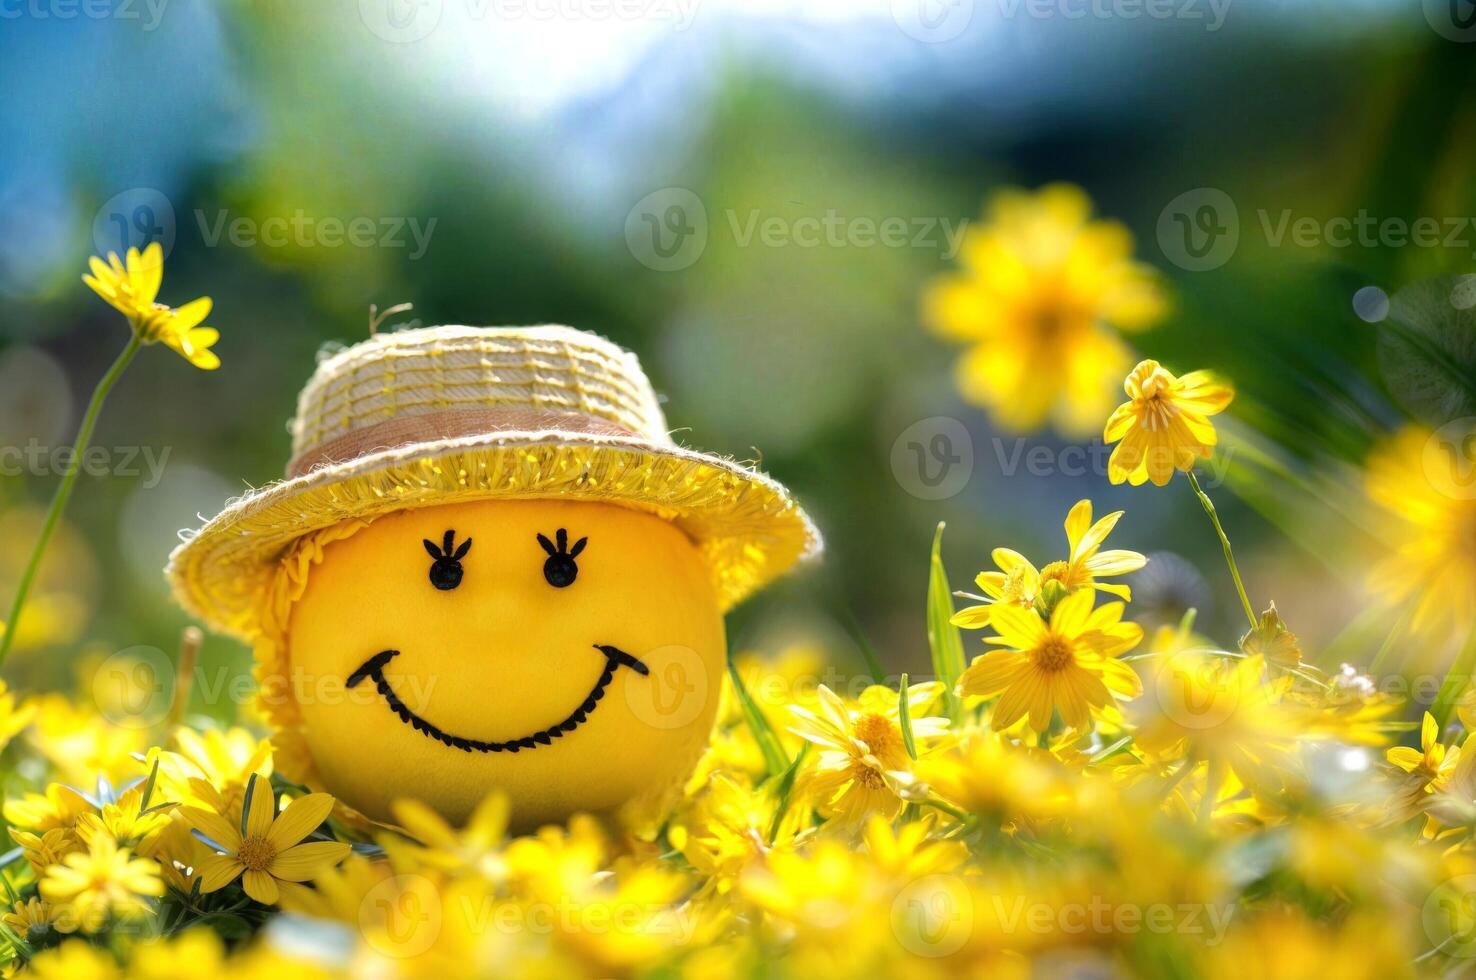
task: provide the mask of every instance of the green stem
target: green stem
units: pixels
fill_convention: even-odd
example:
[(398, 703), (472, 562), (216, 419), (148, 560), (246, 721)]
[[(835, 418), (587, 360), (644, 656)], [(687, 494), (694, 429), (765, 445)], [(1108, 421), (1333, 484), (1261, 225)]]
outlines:
[(1214, 504), (1201, 487), (1192, 469), (1185, 471), (1190, 484), (1211, 521), (1219, 537), (1228, 566), (1248, 620), (1253, 631), (1258, 625), (1258, 621), (1248, 597), (1232, 551), (1231, 545), (1219, 519)]
[(22, 575), (0, 638), (0, 666), (8, 655), (19, 625), (21, 613), (45, 551), (69, 499), (84, 455), (88, 447), (105, 398), (142, 345), (137, 335), (132, 335), (128, 343), (95, 388), (73, 445), (69, 465), (50, 503), (40, 535)]
[(1161, 795), (1163, 800), (1168, 800), (1182, 781), (1196, 765), (1194, 758), (1186, 758), (1167, 780), (1162, 788)]
[(918, 801), (923, 805), (930, 806), (943, 812), (961, 823), (968, 822), (970, 814), (940, 799), (934, 798)]
[(1415, 603), (1410, 603), (1401, 614), (1383, 641), (1379, 649), (1370, 663), (1368, 669), (1369, 675), (1377, 675), (1385, 666), (1387, 660), (1399, 642), (1402, 641), (1409, 626), (1413, 619), (1413, 614), (1416, 607)]
[(1218, 761), (1210, 761), (1206, 776), (1206, 784), (1203, 797), (1201, 798), (1198, 818), (1199, 824), (1208, 826), (1213, 817), (1218, 800), (1222, 776), (1221, 765)]

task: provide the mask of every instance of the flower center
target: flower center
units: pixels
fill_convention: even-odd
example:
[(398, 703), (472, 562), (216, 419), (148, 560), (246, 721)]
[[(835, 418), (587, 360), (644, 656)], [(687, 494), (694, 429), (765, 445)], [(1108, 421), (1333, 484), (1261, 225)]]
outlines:
[(854, 737), (866, 744), (872, 755), (884, 760), (901, 747), (900, 733), (889, 719), (881, 715), (868, 713), (862, 716), (856, 724)]
[(276, 847), (265, 837), (249, 837), (244, 839), (237, 853), (237, 857), (248, 870), (265, 871), (269, 868), (277, 853)]
[(1081, 583), (1075, 582), (1071, 567), (1066, 561), (1056, 561), (1047, 565), (1041, 570), (1040, 577), (1042, 585), (1050, 580), (1058, 582), (1069, 591), (1074, 591)]
[(1033, 658), (1037, 668), (1048, 673), (1054, 673), (1063, 670), (1075, 662), (1073, 647), (1059, 636), (1051, 635), (1033, 651)]
[(1023, 564), (1014, 566), (1007, 574), (1000, 601), (1026, 607), (1030, 606), (1034, 601), (1035, 597), (1034, 592), (1027, 588), (1026, 579), (1026, 568)]
[(1171, 375), (1161, 367), (1157, 367), (1141, 382), (1141, 389), (1144, 398), (1157, 399), (1171, 391), (1173, 379)]

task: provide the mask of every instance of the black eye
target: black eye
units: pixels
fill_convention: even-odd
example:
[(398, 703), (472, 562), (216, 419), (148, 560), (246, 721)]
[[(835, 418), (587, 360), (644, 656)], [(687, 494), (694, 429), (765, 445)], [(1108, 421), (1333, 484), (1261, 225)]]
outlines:
[(429, 580), (436, 589), (445, 591), (454, 589), (461, 583), (464, 571), (461, 562), (472, 545), (472, 539), (468, 538), (456, 548), (453, 530), (446, 530), (441, 547), (426, 538), (422, 543), (433, 560), (429, 573)]
[(552, 587), (563, 588), (573, 584), (578, 574), (578, 569), (575, 559), (584, 549), (587, 543), (587, 538), (582, 537), (569, 548), (567, 529), (559, 528), (555, 536), (557, 545), (541, 533), (537, 534), (537, 540), (548, 555), (543, 567), (544, 577)]

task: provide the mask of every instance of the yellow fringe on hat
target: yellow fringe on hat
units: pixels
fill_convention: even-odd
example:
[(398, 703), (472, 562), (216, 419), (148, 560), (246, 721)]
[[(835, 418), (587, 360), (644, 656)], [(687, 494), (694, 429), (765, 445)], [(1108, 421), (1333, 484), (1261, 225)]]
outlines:
[(348, 521), (367, 520), (396, 510), (478, 499), (575, 499), (631, 507), (673, 522), (694, 540), (706, 561), (723, 608), (731, 607), (801, 558), (819, 552), (819, 535), (790, 496), (774, 482), (735, 463), (676, 449), (663, 452), (593, 437), (589, 443), (527, 441), (528, 434), (501, 434), (515, 441), (487, 444), (461, 441), (402, 453), (386, 453), (313, 483), (313, 475), (258, 492), (175, 551), (169, 572), (182, 605), (219, 627), (252, 639), (262, 628), (262, 593), (271, 589), (272, 568), (283, 554), (302, 554), (293, 543), (301, 536)]
[(301, 730), (301, 714), (292, 685), (291, 660), (287, 636), (292, 607), (305, 593), (311, 568), (321, 562), (327, 545), (348, 538), (373, 522), (372, 518), (346, 521), (300, 538), (276, 567), (270, 586), (263, 595), (258, 618), (259, 632), (253, 641), (258, 708), (273, 727), (274, 763), (277, 769), (295, 782), (314, 785), (319, 781), (316, 767)]

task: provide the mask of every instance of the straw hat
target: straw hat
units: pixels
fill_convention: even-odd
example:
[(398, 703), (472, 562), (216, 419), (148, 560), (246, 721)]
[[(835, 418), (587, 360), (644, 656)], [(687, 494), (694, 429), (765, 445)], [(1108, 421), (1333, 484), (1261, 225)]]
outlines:
[(343, 521), (412, 508), (473, 499), (571, 498), (636, 508), (672, 521), (690, 536), (706, 558), (723, 607), (728, 608), (822, 546), (813, 524), (780, 484), (736, 461), (679, 447), (671, 438), (653, 389), (633, 354), (596, 335), (562, 326), (495, 328), (443, 326), (377, 335), (322, 362), (302, 392), (292, 427), (293, 451), (284, 480), (240, 496), (196, 532), (183, 532), (166, 570), (180, 604), (214, 628), (248, 639), (258, 632), (258, 611), (277, 564), (295, 539)]

